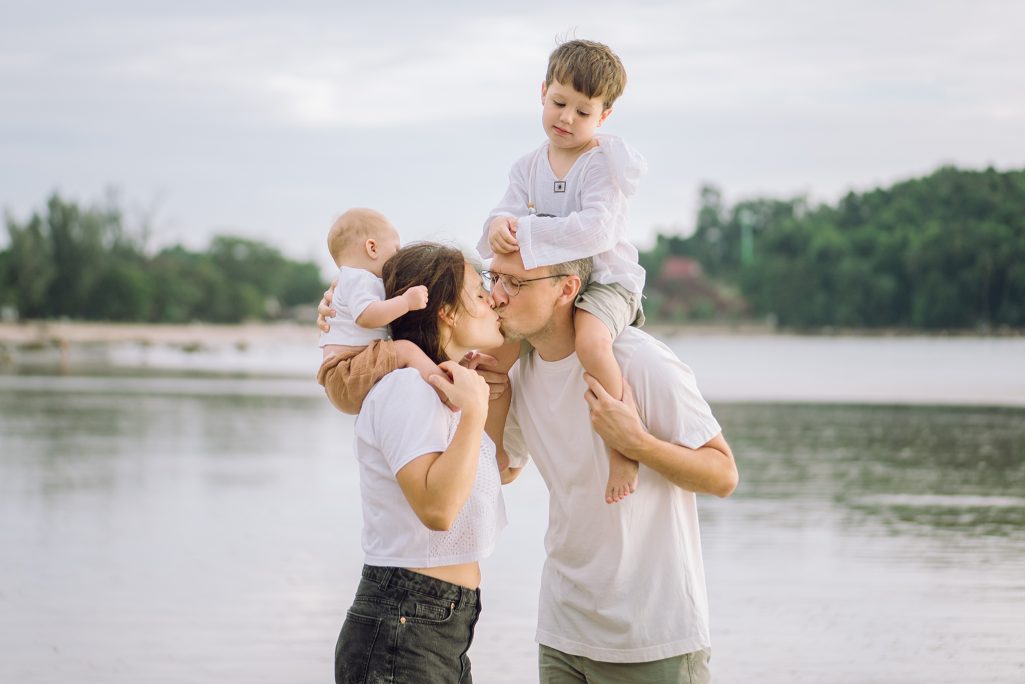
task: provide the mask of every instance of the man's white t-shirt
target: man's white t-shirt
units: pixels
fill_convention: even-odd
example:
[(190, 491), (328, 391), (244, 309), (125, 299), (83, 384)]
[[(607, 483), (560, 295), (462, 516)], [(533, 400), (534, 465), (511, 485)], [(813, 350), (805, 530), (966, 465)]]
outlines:
[(385, 300), (386, 296), (383, 280), (366, 269), (340, 267), (332, 301), (337, 316), (327, 319), (331, 330), (320, 335), (320, 346), (331, 344), (354, 346), (365, 346), (378, 339), (388, 339), (389, 333), (387, 326), (369, 329), (360, 326), (355, 322), (368, 306), (375, 302)]
[[(583, 371), (575, 354), (558, 361), (544, 362), (535, 351), (515, 364), (510, 376), (514, 396), (504, 439), (513, 466), (523, 466), (530, 453), (549, 490), (549, 524), (545, 539), (547, 556), (541, 580), (537, 642), (564, 652), (606, 662), (648, 662), (699, 650), (709, 646), (708, 610), (695, 494), (677, 487), (656, 472), (641, 464), (638, 490), (616, 505), (605, 504), (604, 495), (608, 473), (608, 457), (604, 443), (591, 427)], [(695, 449), (722, 431), (698, 389), (692, 371), (663, 344), (636, 328), (627, 328), (614, 342), (614, 353), (637, 400), (640, 416), (650, 433), (660, 439)]]
[(475, 481), (468, 498), (448, 531), (434, 531), (424, 526), (411, 507), (396, 479), (396, 474), (411, 461), (426, 454), (446, 451), (453, 437), (461, 414), (451, 412), (415, 369), (400, 369), (387, 374), (368, 393), (355, 423), (355, 451), (359, 466), (363, 521), (362, 544), (367, 565), (423, 568), (477, 561), (491, 554), (500, 531), (507, 522), (493, 440), (483, 433)]

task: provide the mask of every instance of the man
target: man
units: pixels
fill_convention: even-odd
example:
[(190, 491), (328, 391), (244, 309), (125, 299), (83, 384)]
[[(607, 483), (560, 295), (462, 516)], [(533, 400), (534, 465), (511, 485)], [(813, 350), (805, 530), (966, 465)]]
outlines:
[[(708, 611), (695, 496), (696, 491), (726, 497), (737, 487), (738, 475), (733, 456), (690, 371), (666, 346), (634, 327), (618, 336), (613, 347), (627, 386), (623, 401), (612, 399), (596, 380), (584, 374), (574, 352), (573, 301), (590, 274), (590, 259), (526, 270), (518, 252), (496, 255), (491, 264), (492, 293), (506, 339), (525, 339), (534, 347), (511, 370), (512, 404), (504, 444), (515, 469), (532, 457), (550, 492), (549, 524), (545, 541), (547, 557), (542, 576), (537, 634), (541, 682), (708, 682), (709, 646)], [(641, 463), (638, 491), (615, 505), (606, 504), (602, 495), (608, 467), (607, 446)]]

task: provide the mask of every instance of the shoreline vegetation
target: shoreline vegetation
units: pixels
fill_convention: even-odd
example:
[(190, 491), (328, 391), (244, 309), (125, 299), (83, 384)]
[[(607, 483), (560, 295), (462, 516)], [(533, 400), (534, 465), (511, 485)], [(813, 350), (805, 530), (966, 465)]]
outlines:
[[(748, 198), (727, 205), (718, 187), (703, 186), (694, 233), (659, 234), (653, 246), (638, 255), (646, 274), (645, 311), (653, 329), (696, 331), (712, 330), (805, 331), (817, 334), (890, 335), (898, 334), (1021, 335), (1025, 319), (1025, 171), (969, 170), (943, 166), (932, 174), (861, 193), (850, 193), (834, 204), (813, 204), (806, 198)], [(290, 260), (276, 247), (240, 236), (217, 235), (203, 252), (172, 245), (158, 251), (148, 248), (148, 227), (126, 227), (116, 196), (99, 205), (81, 206), (54, 193), (43, 208), (24, 221), (6, 216), (7, 245), (0, 244), (0, 321), (54, 319), (189, 324), (193, 322), (311, 321), (313, 307), (326, 285), (315, 263)]]

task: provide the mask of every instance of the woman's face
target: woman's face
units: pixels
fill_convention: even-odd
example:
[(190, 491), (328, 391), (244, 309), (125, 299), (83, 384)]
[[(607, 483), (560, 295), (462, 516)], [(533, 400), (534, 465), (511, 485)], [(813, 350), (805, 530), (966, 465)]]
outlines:
[(490, 349), (502, 346), (503, 340), (498, 316), (494, 309), (494, 303), (490, 294), (484, 287), (482, 278), (471, 264), (465, 262), (462, 298), (463, 306), (456, 312), (452, 326), (451, 342), (463, 350)]

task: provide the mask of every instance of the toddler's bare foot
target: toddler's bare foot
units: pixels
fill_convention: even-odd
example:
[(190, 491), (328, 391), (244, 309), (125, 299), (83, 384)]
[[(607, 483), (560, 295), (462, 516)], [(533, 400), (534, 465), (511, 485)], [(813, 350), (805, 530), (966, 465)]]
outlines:
[(611, 449), (609, 455), (610, 460), (609, 477), (605, 493), (605, 500), (607, 504), (617, 503), (636, 490), (638, 483), (638, 463)]

